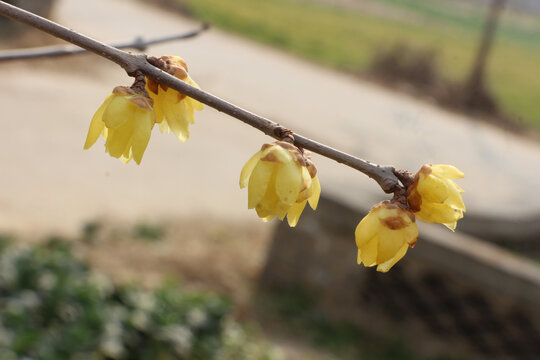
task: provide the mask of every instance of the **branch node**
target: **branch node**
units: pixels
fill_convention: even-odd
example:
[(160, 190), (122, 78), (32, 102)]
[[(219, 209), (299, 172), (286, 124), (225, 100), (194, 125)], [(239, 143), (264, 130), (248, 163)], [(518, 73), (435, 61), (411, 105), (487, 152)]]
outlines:
[(295, 141), (294, 136), (294, 132), (282, 126), (277, 126), (274, 131), (274, 134), (282, 141), (294, 144)]
[(411, 172), (410, 172), (406, 170), (398, 169), (399, 170), (393, 169), (394, 174), (399, 180), (403, 185), (405, 188), (409, 188), (412, 184), (414, 180), (414, 177)]

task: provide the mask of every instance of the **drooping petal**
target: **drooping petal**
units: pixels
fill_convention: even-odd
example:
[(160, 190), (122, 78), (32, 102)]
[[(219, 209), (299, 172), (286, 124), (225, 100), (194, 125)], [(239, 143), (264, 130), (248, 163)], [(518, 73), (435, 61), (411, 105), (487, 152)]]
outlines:
[(110, 155), (117, 158), (121, 157), (126, 150), (126, 148), (130, 146), (133, 133), (134, 119), (132, 118), (127, 121), (120, 128), (113, 130), (109, 129), (109, 135), (105, 144), (106, 148)]
[(308, 201), (310, 205), (313, 210), (316, 210), (319, 201), (321, 190), (320, 183), (317, 175), (312, 180), (312, 188), (313, 194), (308, 200)]
[(124, 153), (120, 158), (121, 161), (126, 164), (133, 158), (133, 155), (131, 147), (127, 147), (125, 152)]
[(274, 170), (274, 164), (266, 162), (259, 161), (255, 167), (249, 179), (248, 186), (248, 208), (251, 209), (255, 207), (263, 198), (265, 194), (271, 178), (272, 174)]
[(185, 104), (182, 102), (176, 104), (170, 103), (163, 103), (163, 109), (167, 123), (169, 127), (173, 133), (181, 142), (185, 142), (189, 137), (189, 125), (186, 118), (185, 113)]
[[(187, 98), (194, 110), (198, 110), (199, 111), (203, 109), (203, 104), (196, 100), (190, 97)], [(189, 74), (186, 80), (187, 83), (199, 89), (200, 89), (199, 85), (189, 77)]]
[(241, 171), (239, 183), (240, 188), (243, 188), (247, 186), (251, 174), (253, 170), (257, 164), (261, 156), (261, 151), (259, 151), (253, 155), (246, 163), (243, 167)]
[(134, 159), (137, 164), (140, 164), (144, 153), (150, 139), (152, 129), (154, 121), (154, 116), (153, 112), (149, 111), (141, 110), (137, 110), (135, 113), (133, 133), (132, 146), (132, 154)]
[[(379, 241), (378, 236), (374, 236), (374, 237), (365, 242), (362, 246), (358, 247), (358, 256), (362, 263), (363, 262), (364, 266), (368, 267), (372, 266), (376, 264), (377, 254), (378, 243)], [(357, 263), (360, 264), (360, 262)]]
[(377, 266), (377, 271), (385, 273), (389, 271), (396, 263), (404, 257), (408, 249), (408, 245), (404, 244), (399, 250), (394, 257), (386, 262), (381, 264)]
[(188, 98), (189, 103), (190, 102), (193, 109), (199, 111), (203, 110), (204, 107), (202, 103), (192, 98)]
[(117, 129), (124, 125), (128, 119), (132, 119), (137, 106), (130, 102), (126, 96), (121, 96), (115, 95), (111, 100), (105, 111), (103, 115), (103, 121), (109, 129)]
[(279, 166), (276, 178), (276, 193), (282, 202), (290, 206), (295, 203), (301, 188), (301, 167), (293, 161), (289, 162)]
[(189, 124), (193, 124), (195, 123), (194, 116), (194, 110), (192, 106), (192, 102), (190, 101), (187, 98), (183, 100), (186, 109), (185, 112), (186, 118)]
[(166, 121), (161, 121), (163, 122), (158, 123), (158, 126), (161, 133), (170, 133), (170, 129)]
[(363, 218), (357, 226), (355, 232), (355, 238), (356, 244), (359, 248), (376, 236), (382, 226), (377, 216), (370, 216), (370, 214), (375, 214), (377, 210), (371, 211), (368, 215)]
[(449, 206), (462, 210), (463, 212), (467, 211), (464, 203), (462, 197), (463, 190), (452, 181), (449, 181), (448, 188), (449, 186), (449, 192), (448, 197), (445, 202), (446, 204), (451, 205)]
[(309, 172), (305, 166), (301, 166), (302, 177), (301, 190), (296, 200), (296, 202), (300, 202), (308, 199), (313, 195), (312, 180), (310, 175)]
[(275, 212), (271, 211), (272, 210), (268, 208), (259, 203), (255, 208), (256, 212), (259, 217), (264, 219), (265, 218), (271, 219), (275, 217), (276, 216)]
[(100, 135), (103, 131), (105, 125), (102, 118), (106, 108), (110, 103), (114, 95), (110, 94), (105, 100), (103, 104), (98, 108), (91, 121), (87, 137), (84, 145), (84, 149), (88, 149), (96, 142)]
[(271, 176), (264, 196), (261, 200), (256, 206), (255, 208), (259, 217), (267, 217), (271, 215), (275, 216), (278, 212), (280, 202), (278, 198), (272, 185), (275, 181), (275, 170)]
[(405, 239), (405, 241), (410, 247), (414, 247), (416, 244), (418, 237), (419, 234), (418, 229), (416, 222), (411, 222), (403, 231), (403, 235)]
[(378, 234), (379, 238), (377, 253), (377, 263), (381, 264), (393, 258), (399, 250), (406, 242), (405, 235), (403, 231), (405, 229), (393, 230), (389, 229), (383, 226)]
[(420, 211), (415, 213), (416, 217), (422, 221), (432, 223), (452, 223), (462, 218), (463, 214), (461, 210), (452, 207), (446, 204), (431, 203), (427, 202), (422, 204)]
[(287, 213), (287, 217), (288, 223), (290, 227), (295, 227), (297, 224), (300, 216), (304, 209), (307, 202), (308, 201), (303, 201), (300, 203), (294, 203), (289, 209)]
[[(163, 100), (161, 97), (154, 95), (155, 96), (151, 96), (154, 101), (153, 110), (154, 110), (155, 118), (155, 122), (161, 125), (162, 124), (166, 125), (166, 123), (164, 117), (164, 113), (162, 108), (163, 106)], [(161, 126), (160, 129), (161, 131)]]

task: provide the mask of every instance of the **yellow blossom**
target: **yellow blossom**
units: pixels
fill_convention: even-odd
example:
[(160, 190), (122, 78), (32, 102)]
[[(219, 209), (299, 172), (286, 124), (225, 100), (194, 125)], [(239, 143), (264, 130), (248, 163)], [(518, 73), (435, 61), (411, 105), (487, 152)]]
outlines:
[[(194, 123), (194, 110), (202, 110), (203, 106), (200, 102), (176, 91), (164, 85), (158, 84), (151, 79), (147, 79), (147, 89), (154, 102), (154, 108), (157, 122), (161, 131), (167, 133), (172, 132), (181, 142), (185, 142), (189, 137), (189, 125)], [(182, 58), (175, 56), (164, 56), (159, 59), (163, 61), (169, 73), (192, 86), (200, 88), (190, 77), (187, 72), (187, 66), (185, 62)]]
[(292, 144), (281, 141), (272, 144), (266, 144), (246, 163), (241, 172), (239, 184), (241, 188), (248, 186), (248, 209), (254, 208), (263, 221), (269, 221), (276, 216), (282, 221), (286, 215), (289, 225), (294, 228), (307, 202), (315, 210), (319, 200), (321, 190), (315, 167), (307, 155)]
[(138, 93), (127, 87), (116, 87), (97, 110), (92, 119), (84, 147), (84, 149), (88, 149), (96, 142), (101, 134), (106, 140), (105, 145), (106, 151), (113, 157), (122, 159), (125, 163), (133, 158), (139, 165), (149, 141), (155, 120), (154, 112), (152, 110), (152, 100), (146, 96)]
[(464, 174), (456, 168), (450, 165), (423, 165), (414, 178), (413, 184), (408, 188), (407, 199), (411, 208), (418, 219), (425, 222), (436, 223), (442, 223), (454, 232), (458, 220), (462, 218), (463, 214), (466, 210), (462, 197), (463, 190), (452, 179), (464, 178)]
[(377, 271), (386, 272), (405, 255), (409, 246), (413, 248), (416, 243), (418, 235), (418, 229), (415, 222), (415, 218), (411, 211), (405, 209), (396, 204), (386, 201), (374, 206), (358, 225), (355, 231), (355, 238), (358, 249), (358, 264), (363, 263), (366, 268), (377, 265)]

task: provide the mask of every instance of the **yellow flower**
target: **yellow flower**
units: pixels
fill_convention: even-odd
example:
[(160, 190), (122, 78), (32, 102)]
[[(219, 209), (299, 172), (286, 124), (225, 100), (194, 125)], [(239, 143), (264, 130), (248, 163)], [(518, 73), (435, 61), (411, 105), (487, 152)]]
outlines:
[(463, 190), (452, 179), (464, 178), (464, 174), (456, 168), (450, 165), (423, 165), (414, 178), (414, 182), (409, 188), (407, 194), (407, 199), (411, 208), (418, 219), (425, 222), (436, 223), (442, 223), (454, 232), (458, 220), (462, 218), (463, 214), (466, 210), (462, 197)]
[(152, 100), (144, 95), (135, 93), (133, 90), (127, 87), (116, 87), (97, 110), (92, 119), (84, 147), (84, 149), (90, 148), (102, 134), (106, 140), (105, 147), (107, 152), (112, 156), (117, 158), (121, 158), (124, 162), (128, 162), (133, 157), (139, 165), (151, 135), (151, 131), (155, 121), (154, 113), (152, 110)]
[(413, 248), (416, 243), (418, 235), (418, 229), (416, 224), (414, 215), (408, 210), (388, 201), (384, 201), (374, 206), (358, 225), (355, 231), (355, 238), (358, 249), (358, 264), (363, 263), (366, 268), (377, 265), (377, 271), (386, 272), (405, 255), (409, 246)]
[(241, 172), (239, 184), (241, 188), (248, 186), (248, 209), (256, 208), (257, 215), (267, 222), (277, 216), (282, 221), (286, 215), (291, 227), (295, 227), (307, 201), (315, 211), (319, 200), (321, 190), (315, 167), (307, 155), (292, 144), (281, 141), (271, 144), (264, 144), (261, 149), (246, 163)]
[[(147, 89), (154, 102), (154, 108), (156, 116), (156, 120), (162, 132), (172, 132), (181, 142), (185, 142), (189, 137), (189, 125), (194, 123), (194, 110), (202, 110), (203, 106), (200, 102), (176, 91), (164, 85), (158, 84), (151, 79), (147, 79)], [(164, 56), (160, 58), (164, 62), (168, 72), (179, 79), (195, 87), (200, 88), (189, 76), (187, 72), (187, 66), (185, 62), (182, 58), (175, 56)]]

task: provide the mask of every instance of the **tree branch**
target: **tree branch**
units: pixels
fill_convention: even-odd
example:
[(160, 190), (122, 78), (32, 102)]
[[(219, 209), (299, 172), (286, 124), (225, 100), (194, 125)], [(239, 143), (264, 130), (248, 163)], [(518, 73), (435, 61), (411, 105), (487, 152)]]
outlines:
[[(35, 59), (45, 57), (55, 57), (78, 54), (84, 53), (88, 51), (77, 46), (62, 45), (54, 46), (37, 47), (28, 49), (17, 49), (0, 51), (0, 61), (7, 61), (29, 59)], [(125, 42), (109, 45), (118, 49), (135, 49), (142, 52), (146, 50), (149, 46), (176, 40), (186, 39), (194, 37), (198, 35), (209, 28), (209, 24), (203, 24), (200, 28), (186, 33), (148, 39), (145, 39), (140, 36), (129, 42)]]
[[(238, 119), (251, 126), (276, 139), (281, 140), (282, 135), (287, 129), (276, 123), (241, 108), (202, 90), (195, 88), (150, 64), (144, 55), (133, 55), (85, 36), (37, 15), (0, 1), (0, 14), (29, 25), (95, 53), (112, 61), (121, 66), (132, 77), (137, 70), (143, 72), (148, 78), (172, 88), (205, 104)], [(297, 133), (293, 133), (295, 145), (339, 162), (360, 171), (375, 180), (386, 193), (390, 193), (400, 188), (399, 181), (394, 173), (395, 169), (391, 166), (382, 166), (374, 164), (312, 140)]]

